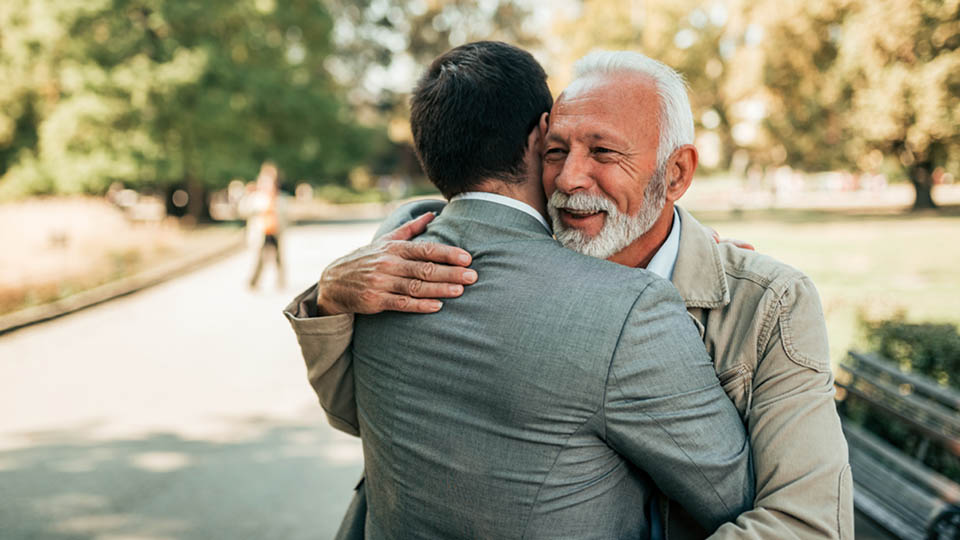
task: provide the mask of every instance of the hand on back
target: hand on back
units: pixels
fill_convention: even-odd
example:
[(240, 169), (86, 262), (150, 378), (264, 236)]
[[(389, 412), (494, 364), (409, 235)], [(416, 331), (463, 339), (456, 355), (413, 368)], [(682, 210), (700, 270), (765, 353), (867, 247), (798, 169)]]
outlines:
[(463, 286), (477, 282), (477, 273), (468, 267), (472, 260), (469, 253), (459, 248), (436, 243), (412, 242), (411, 239), (424, 232), (428, 223), (435, 217), (431, 212), (407, 223), (369, 245), (362, 247), (335, 261), (325, 269), (319, 282), (318, 303), (319, 315), (333, 315), (343, 313), (373, 314), (385, 311), (400, 311), (418, 313), (432, 313), (442, 309), (442, 302), (437, 299), (459, 297), (463, 292)]

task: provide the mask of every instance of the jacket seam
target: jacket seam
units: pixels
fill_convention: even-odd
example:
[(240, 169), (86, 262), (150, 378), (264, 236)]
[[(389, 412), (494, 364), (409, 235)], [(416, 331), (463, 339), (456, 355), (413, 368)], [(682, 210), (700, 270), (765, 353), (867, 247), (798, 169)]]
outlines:
[(674, 444), (683, 454), (694, 467), (706, 484), (708, 484), (723, 507), (725, 512), (729, 513), (730, 509), (723, 498), (717, 490), (715, 483), (710, 481), (697, 462), (691, 457), (683, 446), (679, 444), (673, 436), (663, 425), (660, 421), (645, 411), (643, 414), (657, 425), (662, 431), (668, 435)]
[[(790, 284), (803, 280), (802, 276), (792, 276), (788, 278), (778, 279), (772, 280), (768, 285), (764, 286), (766, 291), (775, 295), (773, 302), (775, 304), (765, 311), (762, 325), (758, 334), (756, 355), (758, 364), (763, 357), (763, 350), (768, 347), (775, 320), (779, 319), (782, 323), (785, 315), (783, 304), (783, 299), (787, 292)], [(789, 336), (785, 336), (781, 327), (781, 341), (784, 345), (784, 350), (788, 357), (792, 357), (788, 349)], [(764, 293), (761, 298), (763, 300)]]
[(624, 317), (616, 342), (608, 362), (608, 371), (604, 382), (603, 393), (599, 406), (601, 412), (602, 422), (602, 437), (605, 442), (607, 439), (606, 426), (607, 424), (605, 411), (606, 407), (608, 388), (609, 388), (611, 376), (613, 377), (618, 388), (620, 385), (619, 380), (613, 370), (613, 364), (621, 341), (631, 314), (636, 307), (638, 302), (652, 282), (651, 280), (642, 288)]
[(845, 475), (851, 474), (851, 468), (848, 462), (841, 471), (838, 482), (837, 499), (837, 535), (840, 540), (844, 539), (842, 523), (842, 516), (843, 508), (842, 499), (844, 495), (844, 490), (843, 488)]
[(557, 451), (551, 466), (546, 473), (539, 485), (533, 500), (531, 501), (529, 510), (524, 523), (523, 531), (521, 535), (521, 540), (526, 537), (533, 511), (537, 504), (544, 485), (555, 468), (561, 454), (568, 445), (570, 438), (579, 431), (603, 409), (599, 407), (593, 414), (586, 418), (569, 433), (567, 435), (562, 446)]
[(775, 301), (775, 306), (765, 309), (761, 306), (764, 311), (761, 327), (758, 333), (757, 340), (756, 356), (757, 362), (757, 368), (759, 368), (759, 364), (763, 356), (763, 350), (768, 347), (775, 320), (779, 314), (778, 307), (780, 303), (779, 295)]
[[(677, 441), (674, 437), (663, 425), (660, 421), (647, 412), (642, 412), (643, 415), (654, 422), (670, 439), (674, 444), (694, 467), (703, 480), (709, 485), (726, 512), (730, 510), (723, 498), (718, 492), (714, 483), (709, 480), (702, 470), (699, 465)], [(607, 379), (608, 383), (604, 387), (604, 398), (602, 404), (604, 411), (606, 407), (606, 399), (607, 389), (611, 375), (615, 381), (618, 390), (620, 390), (620, 384), (618, 379), (612, 368), (617, 349), (615, 348), (610, 360)], [(618, 346), (625, 330), (629, 315), (633, 310), (639, 300), (650, 285), (649, 282), (641, 291), (624, 320), (617, 342)], [(604, 412), (603, 419), (603, 432), (604, 440), (606, 441), (606, 420)]]
[(558, 450), (550, 467), (539, 486), (532, 502), (525, 521), (521, 539), (526, 537), (532, 514), (547, 479), (553, 471), (562, 452), (566, 448), (570, 438), (582, 429), (584, 425), (599, 414), (601, 418), (601, 438), (606, 442), (606, 425), (605, 408), (607, 389), (612, 369), (613, 360), (616, 354), (617, 348), (621, 339), (629, 317), (640, 298), (653, 281), (649, 281), (640, 291), (624, 317), (619, 334), (608, 364), (608, 369), (603, 388), (603, 393), (596, 409), (592, 415), (586, 418), (573, 430), (567, 436), (562, 447)]

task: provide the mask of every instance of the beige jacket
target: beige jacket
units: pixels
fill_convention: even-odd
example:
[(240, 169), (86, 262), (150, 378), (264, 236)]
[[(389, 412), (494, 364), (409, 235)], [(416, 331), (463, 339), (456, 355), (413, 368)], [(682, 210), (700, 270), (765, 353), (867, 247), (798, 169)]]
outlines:
[[(726, 244), (717, 245), (703, 226), (684, 210), (678, 208), (681, 220), (680, 248), (672, 279), (699, 327), (721, 383), (743, 418), (751, 439), (757, 485), (755, 508), (717, 530), (710, 539), (741, 538), (764, 539), (819, 538), (853, 539), (853, 489), (846, 444), (833, 399), (834, 391), (825, 323), (817, 292), (811, 281), (800, 272), (769, 257)], [(358, 435), (349, 348), (353, 316), (315, 317), (315, 289), (310, 289), (293, 301), (285, 313), (297, 334), (308, 369), (308, 375), (334, 428)], [(669, 540), (706, 537), (677, 504), (662, 504)]]

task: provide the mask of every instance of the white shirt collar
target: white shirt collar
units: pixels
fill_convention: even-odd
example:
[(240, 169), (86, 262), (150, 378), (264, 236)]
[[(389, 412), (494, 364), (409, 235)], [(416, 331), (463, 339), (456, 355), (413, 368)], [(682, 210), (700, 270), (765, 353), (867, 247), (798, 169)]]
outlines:
[(680, 230), (680, 219), (679, 214), (675, 208), (673, 211), (673, 221), (670, 233), (665, 241), (658, 250), (647, 266), (646, 269), (667, 280), (672, 280), (672, 276), (679, 252)]
[(469, 199), (482, 200), (507, 206), (528, 214), (538, 220), (548, 233), (552, 234), (551, 228), (543, 216), (532, 207), (525, 203), (516, 199), (493, 193), (471, 191), (473, 192), (464, 192), (454, 196), (450, 199), (450, 203), (456, 200), (465, 200)]

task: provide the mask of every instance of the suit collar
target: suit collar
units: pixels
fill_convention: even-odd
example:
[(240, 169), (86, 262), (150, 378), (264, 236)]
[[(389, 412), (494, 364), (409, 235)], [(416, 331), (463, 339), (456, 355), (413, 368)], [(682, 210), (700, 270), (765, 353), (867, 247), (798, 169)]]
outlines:
[(551, 235), (536, 218), (520, 210), (495, 202), (479, 199), (466, 198), (453, 200), (447, 204), (435, 222), (442, 222), (447, 220), (470, 221), (477, 222), (496, 228), (508, 229), (534, 237), (551, 237)]
[(682, 208), (676, 207), (680, 215), (681, 229), (679, 251), (672, 281), (685, 301), (688, 308), (717, 308), (730, 304), (730, 295), (720, 251), (710, 232)]

